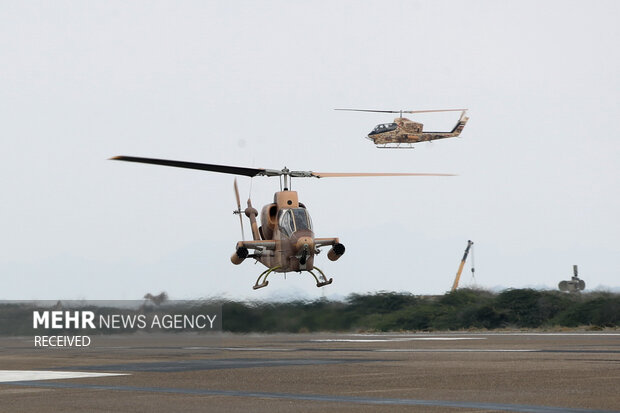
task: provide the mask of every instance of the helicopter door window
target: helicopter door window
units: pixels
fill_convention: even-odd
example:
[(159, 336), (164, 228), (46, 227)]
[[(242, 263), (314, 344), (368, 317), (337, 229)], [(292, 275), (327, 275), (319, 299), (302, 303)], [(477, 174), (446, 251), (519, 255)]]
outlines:
[(305, 209), (301, 208), (297, 208), (293, 210), (293, 212), (295, 221), (296, 229), (299, 230), (305, 229), (312, 230), (312, 226), (311, 221), (309, 215)]
[(294, 223), (293, 214), (290, 209), (280, 210), (279, 225), (280, 229), (286, 236), (290, 237), (295, 230)]

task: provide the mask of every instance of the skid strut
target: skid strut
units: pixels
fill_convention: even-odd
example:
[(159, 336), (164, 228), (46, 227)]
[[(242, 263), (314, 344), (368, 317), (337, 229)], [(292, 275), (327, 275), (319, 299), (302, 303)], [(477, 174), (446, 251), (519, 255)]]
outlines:
[[(280, 266), (276, 266), (266, 270), (260, 274), (253, 288), (254, 290), (266, 287), (269, 283), (266, 278), (274, 271), (280, 268)], [(314, 269), (318, 271), (321, 274), (318, 276), (311, 270), (307, 270), (314, 278), (316, 282), (316, 287), (322, 287), (330, 284), (333, 282), (333, 278), (328, 279), (325, 275), (322, 270), (315, 266)]]
[[(267, 278), (269, 274), (275, 270), (280, 268), (280, 266), (276, 266), (266, 270), (262, 273), (259, 276), (256, 282), (256, 283), (253, 287), (254, 290), (265, 287), (269, 284), (268, 283)], [(259, 284), (260, 279), (264, 276), (263, 282)]]
[[(315, 266), (314, 269), (315, 269), (320, 273), (320, 277), (318, 277), (312, 272), (314, 271), (308, 270), (308, 271), (315, 279), (317, 283), (316, 286), (318, 287), (322, 287), (330, 284), (333, 282), (333, 278), (327, 279), (327, 278), (321, 269)], [(320, 281), (321, 278), (324, 281)]]

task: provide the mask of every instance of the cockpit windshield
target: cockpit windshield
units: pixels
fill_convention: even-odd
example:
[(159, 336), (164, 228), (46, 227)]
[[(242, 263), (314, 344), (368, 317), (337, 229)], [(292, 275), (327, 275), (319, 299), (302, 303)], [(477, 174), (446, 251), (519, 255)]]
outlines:
[(312, 231), (312, 224), (308, 213), (305, 208), (296, 208), (292, 210), (295, 218), (296, 230), (307, 229)]
[(369, 134), (370, 135), (382, 133), (394, 130), (398, 127), (396, 123), (389, 123), (387, 124), (380, 124), (375, 127)]
[(295, 231), (302, 230), (312, 230), (312, 223), (309, 214), (305, 208), (295, 208), (291, 209), (284, 209), (279, 211), (279, 216), (278, 220), (280, 229), (285, 235), (290, 237)]

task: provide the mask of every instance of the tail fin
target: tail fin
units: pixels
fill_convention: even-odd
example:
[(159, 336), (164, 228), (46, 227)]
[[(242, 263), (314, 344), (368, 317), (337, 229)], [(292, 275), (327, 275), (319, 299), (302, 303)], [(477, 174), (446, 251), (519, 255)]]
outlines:
[(459, 136), (466, 124), (469, 119), (469, 117), (465, 116), (467, 110), (463, 110), (461, 116), (459, 120), (450, 133), (455, 135), (453, 136)]

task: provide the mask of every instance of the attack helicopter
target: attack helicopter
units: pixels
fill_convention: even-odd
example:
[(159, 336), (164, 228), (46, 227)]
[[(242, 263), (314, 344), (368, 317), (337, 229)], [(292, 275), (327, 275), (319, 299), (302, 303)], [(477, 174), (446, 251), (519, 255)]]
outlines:
[[(242, 209), (236, 178), (234, 182), (234, 191), (238, 208), (232, 213), (239, 215), (243, 240), (238, 242), (230, 259), (233, 264), (238, 265), (250, 257), (268, 268), (259, 275), (253, 289), (261, 289), (269, 284), (267, 278), (272, 272), (281, 273), (306, 271), (314, 277), (317, 288), (332, 284), (333, 278), (327, 278), (323, 271), (314, 265), (315, 256), (319, 254), (322, 247), (330, 247), (327, 256), (330, 261), (337, 261), (345, 252), (345, 247), (337, 237), (327, 238), (319, 238), (314, 235), (311, 218), (305, 205), (299, 201), (297, 192), (289, 189), (291, 178), (366, 177), (387, 176), (454, 176), (450, 174), (420, 173), (338, 173), (303, 171), (292, 171), (285, 167), (281, 170), (241, 167), (139, 157), (127, 156), (117, 156), (109, 159), (124, 161), (159, 165), (200, 170), (253, 177), (257, 176), (278, 177), (283, 181), (282, 190), (275, 193), (273, 202), (263, 207), (260, 216), (260, 226), (257, 221), (258, 213), (248, 197), (246, 208)], [(252, 240), (245, 240), (242, 213), (250, 220)]]
[[(414, 149), (413, 143), (428, 142), (440, 139), (458, 137), (464, 128), (469, 118), (465, 116), (467, 109), (416, 110), (410, 111), (373, 110), (357, 109), (336, 109), (334, 110), (349, 111), (387, 113), (399, 113), (399, 117), (394, 119), (393, 123), (386, 123), (377, 125), (366, 137), (373, 142), (377, 148), (392, 149)], [(415, 122), (403, 117), (403, 113), (409, 114), (439, 112), (451, 112), (453, 111), (460, 111), (461, 115), (458, 121), (451, 131), (439, 132), (424, 131), (422, 123)]]

